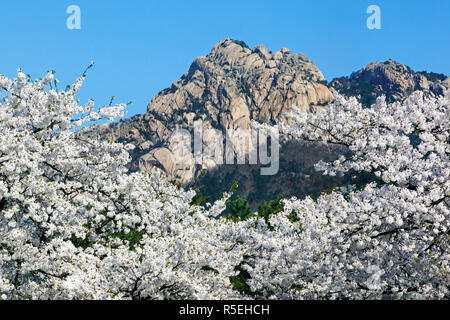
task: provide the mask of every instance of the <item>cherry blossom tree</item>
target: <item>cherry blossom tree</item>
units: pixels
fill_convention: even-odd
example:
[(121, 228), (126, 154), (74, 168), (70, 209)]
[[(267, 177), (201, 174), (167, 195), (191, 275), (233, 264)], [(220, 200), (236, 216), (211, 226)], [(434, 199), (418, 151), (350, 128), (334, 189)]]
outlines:
[(256, 219), (247, 222), (254, 226), (244, 240), (249, 249), (242, 266), (249, 274), (248, 283), (255, 297), (298, 299), (448, 299), (450, 278), (449, 223), (450, 168), (449, 157), (449, 92), (445, 97), (427, 98), (417, 91), (402, 103), (386, 104), (384, 97), (380, 97), (370, 108), (363, 108), (355, 98), (347, 99), (338, 95), (329, 107), (310, 113), (304, 113), (294, 108), (287, 123), (279, 124), (281, 132), (297, 139), (345, 146), (350, 152), (331, 163), (317, 163), (316, 168), (330, 175), (352, 172), (367, 172), (373, 175), (374, 181), (360, 188), (350, 186), (340, 188), (328, 194), (324, 194), (315, 201), (309, 197), (302, 200), (294, 198), (284, 201), (284, 211), (267, 219)]
[(168, 182), (159, 171), (128, 174), (126, 165), (130, 159), (128, 152), (133, 146), (102, 140), (95, 131), (95, 123), (104, 119), (112, 120), (122, 115), (125, 105), (108, 106), (94, 110), (94, 103), (90, 101), (81, 107), (75, 97), (83, 82), (85, 74), (64, 92), (49, 87), (54, 79), (51, 72), (41, 81), (33, 81), (19, 70), (16, 80), (0, 76), (1, 97), (0, 121), (0, 298), (7, 299), (165, 299), (205, 298), (214, 299), (240, 296), (231, 289), (229, 277), (235, 274), (234, 266), (239, 263), (242, 253), (234, 241), (231, 222), (212, 218), (225, 208), (226, 197), (207, 208), (191, 205), (195, 191), (185, 191)]
[[(92, 101), (81, 107), (75, 97), (83, 82), (85, 74), (65, 91), (58, 91), (51, 72), (42, 80), (34, 81), (19, 71), (16, 79), (0, 78), (0, 298), (5, 299), (224, 299), (247, 298), (274, 299), (449, 299), (449, 196), (450, 192), (449, 139), (449, 97), (427, 98), (417, 92), (401, 103), (387, 104), (382, 96), (371, 108), (364, 108), (353, 98), (347, 99), (340, 96), (328, 107), (308, 113), (293, 109), (288, 122), (279, 124), (279, 129), (287, 136), (304, 141), (343, 145), (348, 151), (332, 163), (317, 163), (316, 168), (330, 175), (365, 172), (373, 178), (365, 185), (340, 187), (315, 199), (285, 199), (278, 213), (261, 215), (255, 214), (236, 219), (222, 217), (229, 194), (212, 204), (200, 205), (195, 201), (196, 193), (169, 182), (160, 170), (130, 173), (126, 166), (130, 159), (128, 152), (134, 146), (108, 141), (99, 135), (97, 122), (122, 116), (125, 105), (108, 106), (95, 109)], [(238, 279), (246, 286), (244, 290), (232, 286), (230, 279)]]

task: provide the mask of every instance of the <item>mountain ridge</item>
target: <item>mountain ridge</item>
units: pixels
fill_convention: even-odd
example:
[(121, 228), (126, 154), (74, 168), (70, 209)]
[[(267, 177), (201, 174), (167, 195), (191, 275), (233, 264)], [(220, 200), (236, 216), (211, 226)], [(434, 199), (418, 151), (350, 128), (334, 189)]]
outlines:
[(429, 95), (443, 95), (444, 91), (450, 87), (450, 78), (445, 75), (427, 71), (416, 72), (409, 67), (391, 59), (381, 62), (371, 62), (363, 68), (352, 73), (348, 76), (338, 77), (329, 82), (329, 86), (333, 88), (340, 93), (349, 96), (357, 96), (364, 105), (369, 106), (374, 103), (377, 96), (381, 95), (385, 95), (388, 102), (398, 101), (409, 95), (414, 91), (419, 90)]

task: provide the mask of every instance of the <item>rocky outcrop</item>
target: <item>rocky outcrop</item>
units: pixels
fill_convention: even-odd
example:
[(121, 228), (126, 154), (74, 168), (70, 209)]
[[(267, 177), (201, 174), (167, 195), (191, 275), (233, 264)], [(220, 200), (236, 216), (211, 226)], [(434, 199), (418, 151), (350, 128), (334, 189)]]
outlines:
[(274, 53), (269, 52), (264, 46), (258, 46), (252, 49), (248, 48), (245, 43), (229, 39), (225, 39), (215, 45), (209, 55), (196, 58), (188, 71), (176, 82), (156, 95), (148, 105), (146, 114), (122, 121), (102, 130), (113, 140), (119, 140), (136, 143), (137, 147), (133, 155), (132, 169), (145, 170), (153, 166), (161, 167), (171, 178), (186, 183), (193, 180), (201, 169), (191, 163), (178, 165), (170, 157), (171, 146), (168, 140), (176, 128), (191, 129), (196, 121), (202, 120), (204, 129), (213, 128), (221, 130), (242, 128), (247, 129), (251, 119), (271, 124), (285, 118), (285, 113), (294, 105), (305, 111), (326, 105), (333, 97), (322, 74), (308, 58), (301, 54), (293, 54), (285, 47)]
[(377, 96), (386, 95), (387, 101), (391, 102), (403, 99), (409, 95), (414, 91), (419, 90), (424, 92), (429, 95), (442, 95), (445, 90), (449, 88), (450, 79), (442, 74), (423, 72), (414, 72), (411, 68), (390, 59), (382, 63), (372, 62), (362, 69), (353, 73), (348, 77), (343, 77), (335, 79), (329, 85), (340, 93), (349, 96), (355, 96), (359, 97), (362, 103), (369, 107), (374, 102)]
[(200, 57), (195, 60), (188, 71), (175, 83), (169, 88), (161, 92), (150, 102), (145, 119), (149, 121), (156, 119), (166, 122), (170, 120), (187, 121), (187, 117), (195, 115), (209, 119), (215, 127), (246, 127), (250, 118), (264, 122), (272, 122), (280, 119), (292, 104), (305, 110), (328, 103), (333, 98), (331, 93), (326, 86), (326, 82), (322, 74), (306, 56), (299, 54), (291, 54), (288, 49), (284, 48), (272, 54), (263, 46), (258, 46), (251, 50), (241, 43), (230, 39), (225, 39), (214, 46), (210, 54), (205, 57)]

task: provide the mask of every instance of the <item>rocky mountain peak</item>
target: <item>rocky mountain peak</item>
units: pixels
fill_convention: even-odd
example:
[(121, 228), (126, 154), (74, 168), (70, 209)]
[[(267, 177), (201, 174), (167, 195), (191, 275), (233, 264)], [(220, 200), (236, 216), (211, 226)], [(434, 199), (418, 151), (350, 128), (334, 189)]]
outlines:
[(241, 41), (233, 40), (228, 38), (221, 41), (215, 45), (208, 56), (214, 60), (220, 65), (227, 65), (235, 67), (236, 65), (234, 62), (242, 61), (244, 59), (248, 56), (254, 54), (258, 55), (263, 61), (267, 61), (274, 60), (278, 61), (282, 59), (284, 54), (290, 54), (289, 49), (283, 48), (273, 54), (263, 45), (258, 45), (251, 50), (245, 42)]
[(122, 121), (107, 128), (106, 133), (111, 138), (135, 143), (138, 147), (133, 155), (133, 168), (144, 170), (156, 165), (164, 169), (170, 178), (176, 178), (185, 183), (195, 177), (195, 168), (179, 168), (169, 161), (170, 147), (167, 142), (172, 132), (177, 128), (182, 127), (190, 129), (195, 121), (202, 120), (204, 128), (226, 129), (247, 128), (251, 119), (272, 124), (283, 118), (292, 105), (307, 111), (313, 108), (324, 106), (334, 98), (327, 86), (326, 80), (316, 66), (304, 54), (293, 54), (285, 47), (273, 53), (262, 45), (250, 49), (243, 41), (224, 39), (215, 45), (209, 54), (195, 59), (186, 73), (168, 88), (158, 93), (149, 103), (145, 115)]
[(273, 54), (262, 45), (249, 49), (244, 42), (229, 39), (225, 39), (215, 45), (209, 55), (196, 58), (188, 71), (168, 89), (164, 90), (154, 97), (149, 104), (146, 119), (150, 120), (152, 116), (162, 116), (166, 120), (183, 120), (166, 118), (179, 111), (205, 114), (216, 127), (229, 127), (233, 119), (221, 119), (223, 110), (228, 110), (233, 114), (235, 110), (240, 116), (248, 114), (250, 118), (266, 122), (274, 122), (282, 118), (284, 113), (293, 105), (305, 110), (328, 103), (333, 98), (331, 93), (326, 86), (326, 82), (322, 74), (312, 62), (305, 56), (301, 54), (291, 54), (289, 50), (285, 48), (281, 49)]
[(369, 105), (374, 102), (376, 97), (383, 94), (390, 102), (403, 99), (414, 91), (419, 90), (431, 95), (442, 95), (445, 90), (449, 88), (450, 78), (446, 77), (445, 75), (431, 72), (415, 72), (409, 67), (391, 59), (384, 62), (372, 62), (362, 69), (353, 73), (348, 77), (342, 77), (333, 80), (330, 85), (338, 91), (349, 96), (359, 96), (363, 104)]
[(238, 41), (227, 38), (217, 43), (212, 49), (208, 56), (219, 62), (222, 61), (231, 64), (234, 58), (245, 55), (250, 53), (251, 51), (246, 44), (242, 41)]

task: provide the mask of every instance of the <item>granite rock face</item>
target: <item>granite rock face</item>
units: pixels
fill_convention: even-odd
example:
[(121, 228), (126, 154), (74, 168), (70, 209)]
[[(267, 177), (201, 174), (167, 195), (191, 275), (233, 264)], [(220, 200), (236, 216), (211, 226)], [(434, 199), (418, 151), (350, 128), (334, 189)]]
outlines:
[(209, 56), (197, 58), (185, 74), (169, 88), (161, 92), (150, 102), (145, 119), (152, 120), (152, 115), (163, 120), (171, 120), (186, 121), (186, 114), (192, 113), (198, 117), (206, 116), (217, 127), (238, 127), (247, 126), (249, 118), (264, 122), (273, 122), (279, 120), (292, 104), (305, 110), (328, 103), (333, 97), (327, 87), (324, 77), (314, 64), (306, 56), (299, 54), (291, 54), (288, 49), (284, 48), (272, 54), (263, 46), (258, 46), (251, 50), (241, 43), (229, 39), (225, 39), (214, 46)]
[(283, 48), (272, 54), (263, 45), (250, 49), (242, 42), (226, 39), (215, 45), (209, 55), (196, 58), (188, 71), (176, 82), (156, 95), (150, 102), (144, 115), (131, 118), (103, 129), (106, 135), (113, 140), (119, 140), (136, 143), (137, 147), (133, 154), (132, 169), (146, 170), (154, 166), (162, 168), (170, 178), (185, 183), (191, 182), (202, 169), (192, 163), (176, 164), (170, 156), (172, 147), (169, 141), (172, 133), (179, 128), (192, 129), (194, 124), (202, 119), (204, 129), (212, 128), (221, 130), (232, 129), (248, 129), (250, 120), (255, 120), (266, 123), (274, 123), (282, 119), (292, 105), (306, 111), (323, 106), (333, 100), (333, 96), (327, 86), (327, 82), (316, 66), (303, 54), (292, 54), (288, 49)]

